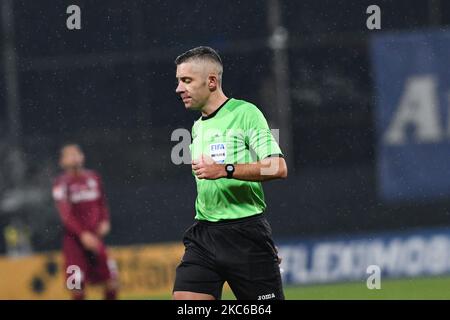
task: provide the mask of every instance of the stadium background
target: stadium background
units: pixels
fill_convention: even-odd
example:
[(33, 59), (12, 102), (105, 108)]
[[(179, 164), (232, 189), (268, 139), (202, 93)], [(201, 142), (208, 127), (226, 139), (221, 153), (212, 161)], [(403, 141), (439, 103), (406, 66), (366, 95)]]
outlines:
[[(34, 278), (36, 273), (52, 274), (52, 255), (60, 246), (61, 227), (51, 199), (51, 182), (57, 171), (57, 151), (62, 142), (79, 141), (87, 154), (87, 166), (96, 169), (103, 175), (111, 209), (113, 230), (107, 241), (112, 246), (138, 252), (137, 246), (179, 242), (182, 233), (192, 221), (195, 186), (188, 165), (175, 166), (170, 160), (171, 150), (176, 143), (170, 139), (173, 129), (189, 128), (198, 115), (186, 112), (174, 93), (175, 87), (173, 59), (180, 53), (196, 45), (209, 45), (218, 49), (225, 63), (224, 82), (225, 92), (230, 96), (252, 101), (260, 107), (274, 128), (281, 128), (281, 143), (287, 149), (290, 173), (288, 180), (270, 182), (265, 185), (269, 216), (276, 241), (291, 243), (321, 239), (374, 237), (383, 231), (392, 234), (414, 231), (420, 232), (449, 226), (450, 191), (428, 198), (418, 197), (400, 201), (386, 201), (380, 195), (376, 121), (377, 96), (371, 42), (374, 36), (392, 32), (405, 34), (437, 30), (443, 32), (450, 22), (450, 4), (440, 0), (356, 1), (287, 1), (267, 0), (256, 3), (245, 1), (212, 1), (195, 3), (172, 1), (58, 1), (22, 1), (2, 0), (0, 106), (0, 251), (0, 279), (25, 277), (28, 271), (31, 281), (24, 282), (24, 297), (46, 297), (46, 276)], [(448, 293), (435, 288), (449, 282), (438, 278), (409, 278), (405, 290), (384, 288), (382, 298), (408, 298), (409, 283), (420, 288), (433, 288), (434, 297), (449, 297)], [(66, 28), (66, 8), (72, 4), (80, 5), (82, 30), (71, 31)], [(368, 30), (366, 8), (372, 4), (380, 5), (382, 16), (382, 30)], [(292, 289), (292, 298), (333, 298), (332, 289), (326, 287), (321, 293), (308, 295), (315, 287)], [(358, 293), (349, 293), (349, 298), (378, 297), (365, 287), (365, 277), (361, 276), (357, 283)], [(35, 269), (22, 258), (12, 258), (16, 254), (29, 255), (35, 253), (44, 257)], [(158, 253), (141, 253), (144, 261), (154, 261)], [(130, 288), (128, 298), (149, 297)], [(337, 288), (336, 297), (348, 297)], [(0, 287), (0, 299), (8, 297)]]

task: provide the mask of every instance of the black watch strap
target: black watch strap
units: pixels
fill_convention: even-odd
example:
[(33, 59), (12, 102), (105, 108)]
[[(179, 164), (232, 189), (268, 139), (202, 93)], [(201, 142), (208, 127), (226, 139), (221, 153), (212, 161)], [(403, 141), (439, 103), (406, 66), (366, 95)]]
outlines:
[(232, 178), (235, 170), (235, 168), (233, 164), (226, 164), (225, 166), (225, 170), (227, 174), (227, 178), (230, 179)]

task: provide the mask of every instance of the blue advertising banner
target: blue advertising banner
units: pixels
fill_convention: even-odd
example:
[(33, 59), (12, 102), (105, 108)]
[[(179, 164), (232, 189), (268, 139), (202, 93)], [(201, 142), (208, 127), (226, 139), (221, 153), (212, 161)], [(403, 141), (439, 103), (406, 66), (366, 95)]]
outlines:
[(364, 286), (369, 276), (373, 273), (374, 267), (379, 270), (381, 278), (394, 278), (444, 275), (450, 273), (450, 229), (430, 229), (397, 233), (390, 233), (350, 237), (327, 238), (312, 240), (304, 240), (300, 239), (278, 243), (279, 255), (283, 258), (281, 265), (283, 282), (287, 285), (327, 283), (346, 281), (360, 281)]
[(431, 199), (450, 195), (450, 31), (403, 33), (377, 35), (371, 41), (372, 65), (375, 77), (375, 89), (377, 100), (375, 116), (377, 135), (377, 152), (378, 188), (380, 197), (384, 200), (416, 200)]

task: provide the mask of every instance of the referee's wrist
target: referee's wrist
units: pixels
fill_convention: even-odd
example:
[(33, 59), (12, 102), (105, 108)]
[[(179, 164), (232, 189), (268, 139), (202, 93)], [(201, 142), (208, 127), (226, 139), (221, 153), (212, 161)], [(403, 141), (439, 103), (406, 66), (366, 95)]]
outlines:
[(227, 164), (222, 165), (221, 163), (220, 167), (221, 167), (220, 173), (221, 171), (221, 178), (227, 178), (226, 165)]

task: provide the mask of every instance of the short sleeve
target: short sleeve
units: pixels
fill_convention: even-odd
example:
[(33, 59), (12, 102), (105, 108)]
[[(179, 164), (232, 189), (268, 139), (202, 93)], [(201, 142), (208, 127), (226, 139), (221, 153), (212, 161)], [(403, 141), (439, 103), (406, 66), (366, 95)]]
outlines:
[(258, 161), (271, 156), (283, 156), (282, 152), (268, 125), (267, 121), (261, 111), (255, 105), (246, 105), (245, 108), (244, 114), (246, 134), (246, 143), (248, 143), (249, 148), (255, 152)]

